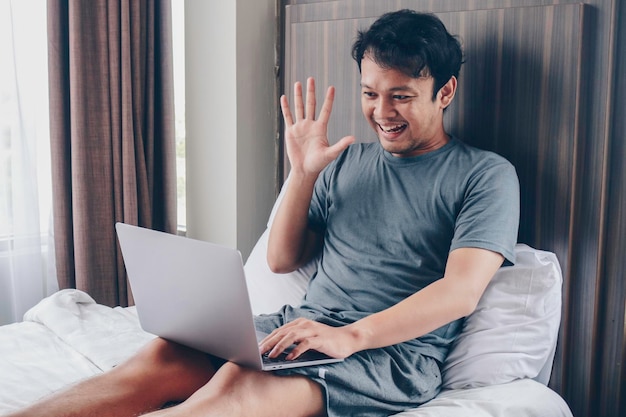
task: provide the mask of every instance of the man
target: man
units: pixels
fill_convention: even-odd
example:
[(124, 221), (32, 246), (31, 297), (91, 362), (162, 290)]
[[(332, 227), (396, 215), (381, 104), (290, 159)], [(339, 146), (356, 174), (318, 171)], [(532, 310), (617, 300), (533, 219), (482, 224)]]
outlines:
[[(155, 410), (153, 416), (305, 416), (388, 415), (412, 408), (436, 396), (441, 384), (440, 368), (451, 342), (460, 330), (460, 319), (473, 311), (488, 283), (505, 258), (512, 261), (518, 221), (518, 183), (513, 167), (501, 157), (466, 146), (445, 132), (442, 115), (454, 98), (462, 59), (460, 46), (436, 17), (404, 10), (382, 16), (367, 32), (360, 32), (352, 53), (361, 71), (362, 111), (379, 138), (378, 143), (353, 145), (354, 137), (345, 137), (330, 147), (326, 132), (335, 89), (329, 88), (317, 119), (314, 80), (308, 79), (305, 100), (300, 83), (295, 84), (293, 113), (285, 97), (281, 97), (287, 151), (292, 167), (286, 193), (273, 223), (268, 248), (268, 263), (277, 272), (292, 271), (322, 251), (322, 256), (301, 308), (284, 307), (280, 312), (255, 318), (258, 329), (272, 332), (260, 345), (260, 350), (275, 356), (294, 343), (292, 358), (311, 348), (346, 360), (334, 364), (265, 373), (218, 361), (197, 351), (159, 339), (110, 372), (42, 402), (17, 415), (111, 416), (134, 415)], [(183, 401), (175, 406), (158, 410), (166, 403)]]

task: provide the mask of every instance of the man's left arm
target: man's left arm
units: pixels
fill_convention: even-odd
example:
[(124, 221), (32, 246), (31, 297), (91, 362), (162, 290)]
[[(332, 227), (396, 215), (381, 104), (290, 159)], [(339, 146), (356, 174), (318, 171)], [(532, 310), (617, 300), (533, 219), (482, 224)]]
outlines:
[(444, 277), (436, 281), (390, 308), (369, 316), (349, 325), (335, 328), (304, 319), (296, 320), (278, 329), (261, 346), (262, 350), (272, 347), (272, 351), (277, 354), (293, 343), (298, 343), (289, 356), (296, 357), (310, 349), (314, 349), (335, 357), (345, 358), (358, 351), (388, 346), (420, 337), (448, 323), (471, 314), (491, 279), (504, 261), (503, 255), (485, 249), (465, 247), (453, 250), (449, 255), (445, 270)]
[(499, 253), (477, 248), (459, 248), (450, 253), (443, 278), (436, 281), (392, 307), (350, 325), (356, 341), (357, 350), (388, 346), (422, 336), (448, 323), (471, 314), (475, 309), (488, 284), (504, 261), (504, 257)]

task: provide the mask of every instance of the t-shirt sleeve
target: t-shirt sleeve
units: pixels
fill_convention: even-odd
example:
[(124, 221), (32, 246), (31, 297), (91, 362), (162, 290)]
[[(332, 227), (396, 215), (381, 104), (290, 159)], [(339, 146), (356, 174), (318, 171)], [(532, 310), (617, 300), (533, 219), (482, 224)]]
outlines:
[(464, 247), (473, 247), (485, 249), (500, 253), (511, 263), (515, 262), (514, 248), (517, 241), (520, 211), (519, 190), (519, 182), (514, 166), (502, 158), (498, 163), (485, 164), (473, 172), (467, 183), (462, 206), (455, 223), (454, 236), (451, 243), (450, 251)]

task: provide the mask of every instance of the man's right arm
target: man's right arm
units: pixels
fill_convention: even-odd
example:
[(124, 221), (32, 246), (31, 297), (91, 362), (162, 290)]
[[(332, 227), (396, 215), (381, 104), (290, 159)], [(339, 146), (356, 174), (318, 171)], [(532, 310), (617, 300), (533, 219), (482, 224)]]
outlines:
[(301, 83), (296, 83), (294, 87), (294, 113), (292, 114), (286, 97), (282, 96), (280, 102), (285, 125), (285, 141), (287, 153), (292, 168), (286, 192), (276, 214), (270, 231), (267, 260), (272, 271), (280, 273), (290, 272), (305, 264), (321, 248), (322, 236), (308, 228), (308, 212), (316, 180), (322, 170), (355, 140), (350, 136), (343, 138), (333, 145), (329, 144), (327, 136), (327, 126), (334, 98), (334, 88), (329, 87), (318, 118), (315, 117), (316, 107), (314, 80), (310, 77), (307, 81), (306, 103), (303, 99)]
[(290, 176), (285, 194), (279, 206), (270, 230), (267, 255), (268, 265), (273, 272), (280, 273), (288, 273), (307, 263), (321, 248), (322, 236), (308, 227), (308, 212), (316, 177), (303, 175), (292, 172)]

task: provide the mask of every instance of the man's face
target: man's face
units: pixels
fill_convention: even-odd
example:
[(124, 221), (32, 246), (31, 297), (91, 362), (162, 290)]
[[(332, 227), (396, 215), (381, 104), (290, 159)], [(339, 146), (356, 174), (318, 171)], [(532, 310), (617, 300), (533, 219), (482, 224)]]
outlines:
[(416, 156), (440, 148), (449, 141), (443, 127), (443, 111), (446, 106), (441, 101), (441, 91), (437, 93), (436, 100), (432, 101), (432, 96), (434, 81), (432, 77), (412, 78), (397, 70), (382, 68), (366, 54), (361, 62), (361, 100), (363, 114), (376, 133), (383, 148), (397, 157), (405, 157)]

